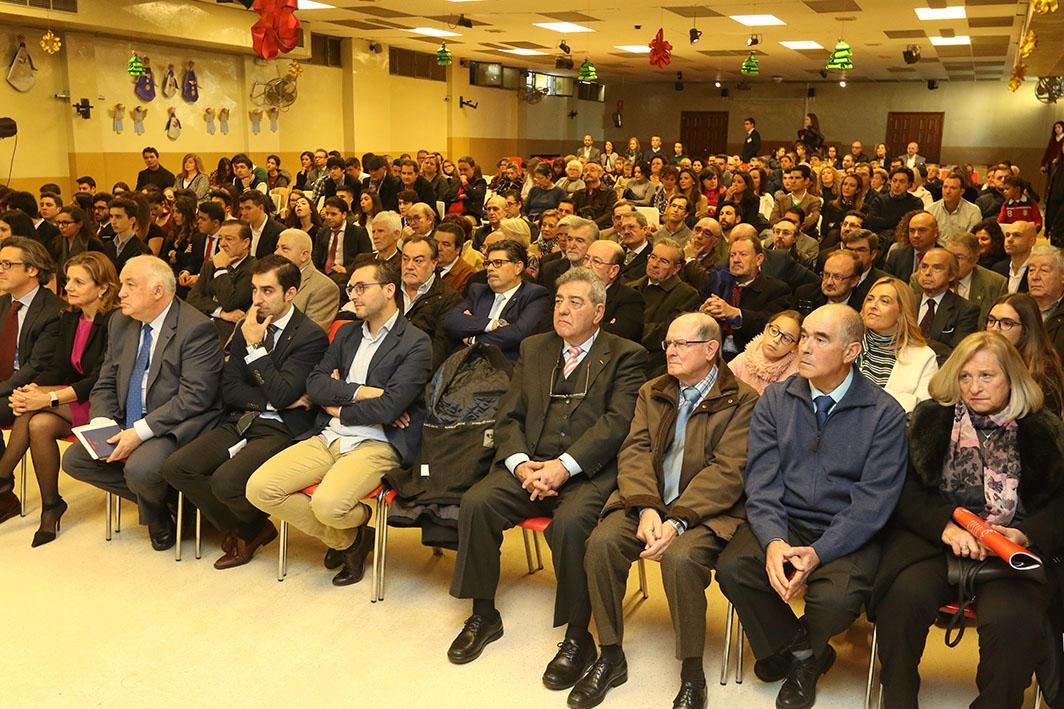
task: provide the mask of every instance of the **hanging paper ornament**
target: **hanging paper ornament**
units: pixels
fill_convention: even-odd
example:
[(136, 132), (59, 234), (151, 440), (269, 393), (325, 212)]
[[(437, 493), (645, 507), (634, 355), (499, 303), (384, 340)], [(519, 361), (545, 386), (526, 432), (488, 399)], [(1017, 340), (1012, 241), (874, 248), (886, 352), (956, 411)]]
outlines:
[(1020, 47), (1019, 49), (1021, 57), (1025, 59), (1029, 57), (1037, 47), (1038, 43), (1036, 34), (1033, 30), (1029, 30), (1020, 42)]
[(262, 109), (254, 109), (249, 112), (250, 126), (252, 134), (259, 135), (261, 128), (261, 120), (263, 112)]
[(135, 82), (135, 94), (142, 100), (148, 102), (152, 101), (156, 96), (156, 82), (150, 64), (150, 59), (147, 57), (142, 57), (142, 72), (137, 78)]
[(1026, 71), (1026, 66), (1021, 63), (1013, 67), (1007, 87), (1010, 92), (1016, 92), (1022, 85), (1025, 79)]
[(289, 64), (287, 71), (288, 74), (294, 78), (298, 79), (303, 73), (304, 69), (298, 61), (292, 60)]
[(127, 72), (131, 77), (136, 78), (140, 77), (144, 71), (144, 63), (138, 54), (134, 51), (127, 64)]
[(221, 108), (218, 112), (219, 130), (222, 135), (229, 135), (229, 130), (230, 108)]
[(278, 132), (279, 124), (278, 126), (279, 112), (279, 108), (276, 106), (272, 106), (266, 111), (268, 118), (270, 131), (274, 133)]
[(596, 66), (590, 61), (591, 60), (586, 58), (579, 68), (578, 80), (583, 81), (594, 81), (598, 78)]
[(288, 53), (297, 46), (300, 36), (301, 23), (294, 13), (297, 8), (297, 0), (255, 0), (253, 8), (260, 16), (260, 20), (251, 27), (254, 51), (264, 59), (275, 59), (279, 53)]
[(663, 28), (659, 28), (654, 38), (649, 44), (651, 50), (650, 55), (650, 64), (657, 66), (660, 70), (671, 62), (671, 53), (673, 46), (669, 42), (664, 39)]
[(216, 131), (215, 114), (214, 109), (210, 107), (205, 109), (204, 116), (206, 124), (206, 130), (209, 135), (214, 135)]
[(841, 38), (836, 45), (833, 52), (828, 61), (826, 69), (830, 71), (848, 71), (854, 68), (852, 60), (853, 52), (851, 46), (843, 40)]
[(442, 42), (440, 47), (436, 53), (437, 64), (440, 66), (448, 66), (452, 64), (452, 53), (448, 50), (445, 42)]
[(185, 101), (192, 103), (196, 102), (199, 97), (199, 89), (198, 80), (194, 68), (194, 62), (189, 61), (184, 75), (182, 87), (182, 96)]
[(49, 29), (42, 37), (40, 41), (40, 45), (43, 51), (50, 55), (53, 55), (59, 52), (62, 46), (62, 40)]
[(741, 74), (749, 76), (756, 76), (760, 74), (759, 58), (752, 51), (742, 63), (740, 69)]
[(161, 92), (164, 97), (170, 98), (177, 94), (179, 87), (174, 71), (174, 64), (169, 64), (166, 72), (163, 78), (161, 88)]
[(111, 108), (111, 113), (113, 120), (113, 129), (116, 134), (121, 134), (124, 129), (124, 116), (125, 106), (121, 103), (117, 103)]
[(35, 77), (33, 73), (37, 71), (25, 43), (24, 35), (18, 35), (18, 48), (12, 61), (7, 77), (8, 83), (19, 92), (28, 92), (35, 83)]
[(138, 106), (131, 110), (131, 115), (134, 125), (134, 132), (138, 135), (143, 135), (145, 131), (144, 126), (144, 121), (148, 109), (142, 106)]
[(176, 110), (173, 106), (168, 109), (168, 117), (165, 126), (165, 130), (167, 137), (171, 140), (176, 140), (180, 137), (181, 129), (181, 123), (176, 114)]
[(1033, 13), (1041, 15), (1056, 12), (1059, 8), (1058, 0), (1035, 0), (1032, 5)]

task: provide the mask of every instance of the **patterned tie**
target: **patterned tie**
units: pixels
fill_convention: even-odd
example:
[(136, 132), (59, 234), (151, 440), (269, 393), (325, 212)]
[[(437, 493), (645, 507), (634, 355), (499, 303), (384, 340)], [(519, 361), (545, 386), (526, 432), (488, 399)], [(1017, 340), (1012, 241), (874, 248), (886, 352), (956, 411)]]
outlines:
[(18, 321), (18, 313), (22, 306), (21, 301), (13, 300), (0, 332), (0, 380), (7, 380), (14, 372), (14, 361), (16, 356), (19, 326)]
[(273, 324), (267, 326), (267, 334), (263, 344), (265, 349), (269, 352), (272, 352), (275, 346), (279, 328)]
[(624, 261), (624, 266), (627, 267), (633, 261), (636, 256), (635, 252), (630, 250), (626, 250)]
[(681, 476), (687, 423), (696, 403), (700, 397), (699, 390), (695, 387), (683, 387), (680, 392), (681, 396), (678, 410), (673, 439), (663, 459), (664, 485), (663, 501), (668, 505), (672, 503), (679, 495), (679, 488)]
[(818, 430), (822, 430), (826, 422), (835, 403), (834, 399), (830, 396), (826, 395), (822, 395), (814, 398), (814, 404), (816, 408), (816, 414)]
[(920, 328), (921, 332), (926, 339), (930, 339), (932, 329), (935, 317), (936, 305), (935, 300), (928, 300), (926, 313), (920, 322)]
[(340, 231), (332, 231), (332, 235), (330, 241), (324, 271), (326, 275), (330, 275), (334, 270), (336, 262), (336, 252), (338, 244)]
[(565, 355), (565, 360), (563, 370), (563, 378), (567, 379), (577, 367), (579, 362), (579, 356), (582, 351), (581, 347), (576, 346), (566, 348)]
[(151, 348), (152, 342), (151, 326), (146, 324), (142, 328), (142, 336), (140, 348), (129, 382), (126, 401), (126, 428), (132, 427), (135, 422), (143, 418), (144, 414), (143, 389), (143, 382), (150, 365)]

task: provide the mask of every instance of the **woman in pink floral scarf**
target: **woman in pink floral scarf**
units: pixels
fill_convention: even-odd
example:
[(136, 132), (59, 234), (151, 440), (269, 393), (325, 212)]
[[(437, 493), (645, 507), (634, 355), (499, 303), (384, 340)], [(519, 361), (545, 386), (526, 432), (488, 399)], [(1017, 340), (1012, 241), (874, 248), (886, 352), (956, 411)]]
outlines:
[(744, 351), (734, 358), (728, 365), (737, 379), (744, 382), (762, 394), (768, 385), (786, 379), (797, 372), (797, 348), (800, 332), (802, 317), (797, 311), (787, 310), (776, 314), (767, 324), (762, 334), (754, 337), (747, 345)]

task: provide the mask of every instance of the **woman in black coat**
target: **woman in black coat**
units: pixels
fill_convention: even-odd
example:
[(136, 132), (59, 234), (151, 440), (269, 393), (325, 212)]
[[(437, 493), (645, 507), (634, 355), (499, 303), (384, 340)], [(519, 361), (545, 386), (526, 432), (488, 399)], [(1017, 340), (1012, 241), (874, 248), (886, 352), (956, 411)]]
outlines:
[(106, 256), (97, 252), (86, 251), (69, 258), (65, 268), (67, 297), (71, 307), (61, 314), (59, 336), (52, 365), (43, 371), (35, 382), (15, 390), (10, 397), (12, 409), (16, 415), (7, 448), (0, 460), (0, 475), (9, 476), (27, 451), (31, 453), (42, 500), (41, 528), (34, 535), (32, 546), (36, 547), (54, 540), (67, 505), (57, 492), (60, 461), (58, 441), (71, 435), (72, 428), (89, 422), (89, 395), (98, 378), (106, 351), (108, 322), (117, 304), (119, 284), (114, 266)]
[[(951, 521), (956, 507), (968, 508), (1021, 546), (1032, 548), (1046, 560), (1064, 548), (1064, 525), (1059, 524), (1064, 505), (1064, 424), (1043, 407), (1040, 387), (1027, 372), (1017, 351), (1000, 334), (981, 332), (965, 337), (930, 383), (931, 398), (915, 408), (911, 421), (909, 474), (890, 527), (885, 531), (883, 557), (869, 604), (869, 616), (876, 618), (886, 708), (918, 707), (919, 665), (929, 629), (941, 605), (956, 599), (958, 589), (947, 582), (947, 553), (965, 559), (985, 559), (990, 553), (975, 537)], [(971, 706), (999, 709), (1020, 708), (1033, 673), (1044, 654), (1042, 634), (1053, 592), (1051, 585), (1012, 576), (978, 584), (977, 605), (980, 658), (977, 674), (978, 697)]]

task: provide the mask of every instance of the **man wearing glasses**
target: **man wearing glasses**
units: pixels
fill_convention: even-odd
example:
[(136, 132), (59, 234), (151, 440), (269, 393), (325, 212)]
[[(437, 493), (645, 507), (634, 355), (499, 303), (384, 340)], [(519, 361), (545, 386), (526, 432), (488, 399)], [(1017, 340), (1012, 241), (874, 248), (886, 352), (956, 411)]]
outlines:
[(874, 283), (888, 274), (874, 266), (879, 256), (878, 244), (879, 240), (876, 234), (859, 226), (848, 225), (852, 218), (848, 214), (844, 219), (841, 227), (842, 235), (841, 249), (851, 252), (856, 255), (861, 262), (862, 268), (860, 276), (854, 289), (854, 300), (858, 305), (858, 309), (863, 306), (863, 302)]
[(828, 303), (846, 304), (860, 312), (863, 302), (854, 297), (856, 284), (860, 278), (863, 267), (861, 261), (854, 252), (847, 250), (838, 250), (831, 253), (825, 262), (820, 284), (803, 285), (796, 289), (794, 297), (795, 307), (805, 316), (817, 308)]
[[(425, 415), (422, 392), (431, 374), (431, 345), (427, 335), (408, 323), (396, 304), (397, 272), (389, 263), (377, 262), (353, 270), (347, 290), (361, 323), (343, 327), (305, 383), (310, 403), (322, 407), (314, 426), (294, 445), (271, 458), (251, 476), (247, 484), (247, 499), (261, 510), (287, 521), (302, 531), (321, 540), (328, 548), (324, 562), (327, 569), (340, 569), (331, 582), (339, 587), (356, 583), (363, 577), (366, 557), (373, 546), (374, 530), (367, 527), (371, 509), (360, 501), (379, 485), (383, 476), (416, 462)], [(319, 486), (310, 497), (298, 493), (313, 483)]]
[(669, 237), (658, 237), (647, 260), (646, 275), (631, 287), (644, 298), (645, 307), (644, 312), (643, 345), (650, 353), (648, 376), (657, 376), (665, 372), (665, 356), (658, 344), (663, 340), (671, 322), (681, 313), (697, 311), (700, 301), (698, 291), (680, 279), (678, 275), (684, 264), (683, 247), (679, 242)]
[(549, 309), (549, 292), (541, 286), (522, 280), (528, 257), (524, 246), (513, 240), (504, 240), (490, 246), (485, 261), (487, 284), (472, 283), (468, 288), (466, 297), (448, 313), (444, 320), (444, 330), (455, 343), (469, 345), (477, 342), (496, 345), (511, 361), (517, 358), (521, 342), (534, 332)]
[(622, 683), (628, 672), (623, 650), (623, 602), (631, 564), (638, 559), (658, 560), (677, 638), (676, 655), (682, 663), (680, 692), (672, 706), (702, 709), (706, 702), (706, 685), (702, 661), (706, 634), (706, 589), (720, 552), (745, 518), (743, 482), (749, 426), (757, 395), (753, 389), (736, 379), (720, 357), (721, 331), (715, 320), (702, 313), (690, 313), (674, 319), (660, 347), (667, 353), (668, 373), (642, 385), (630, 432), (618, 456), (618, 488), (607, 502), (601, 519), (588, 541), (585, 563), (601, 652), (598, 661), (573, 690), (568, 700), (571, 707), (597, 706), (611, 686)]
[[(969, 232), (954, 233), (945, 239), (945, 249), (954, 255), (958, 264), (957, 276), (952, 287), (957, 294), (980, 309), (979, 324), (985, 323), (987, 316), (998, 297), (1005, 292), (1007, 285), (1007, 277), (978, 265), (979, 251), (979, 243), (977, 238)], [(917, 290), (915, 273), (910, 283)], [(1030, 286), (1033, 295), (1034, 285)]]
[(584, 565), (585, 545), (604, 503), (616, 484), (616, 454), (629, 430), (637, 393), (645, 379), (646, 353), (642, 346), (600, 329), (606, 298), (604, 284), (590, 270), (578, 267), (560, 277), (554, 304), (553, 331), (525, 339), (509, 390), (500, 400), (494, 434), (496, 453), (492, 470), (463, 496), (459, 516), (459, 549), (450, 593), (457, 598), (472, 599), (472, 613), (448, 650), (449, 660), (462, 665), (478, 658), (486, 646), (503, 635), (503, 623), (495, 604), (503, 532), (528, 517), (547, 516), (554, 518), (544, 533), (551, 548), (557, 581), (554, 626), (566, 625), (565, 637), (542, 677), (546, 687), (557, 690), (571, 688), (596, 659), (596, 648), (588, 629), (591, 611)]
[(1050, 338), (1059, 354), (1064, 358), (1064, 257), (1058, 248), (1047, 245), (1037, 245), (1032, 250), (1028, 264), (1029, 294), (1037, 303)]

